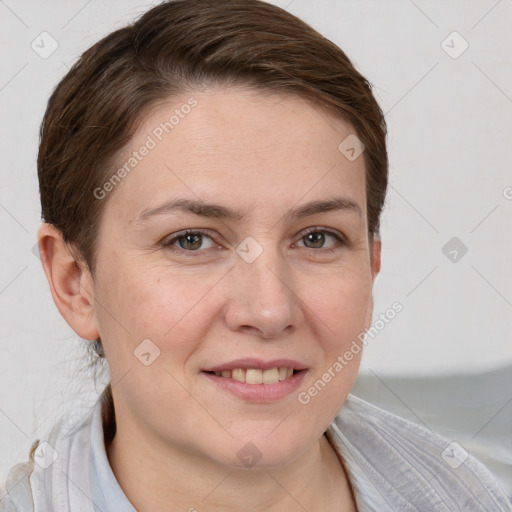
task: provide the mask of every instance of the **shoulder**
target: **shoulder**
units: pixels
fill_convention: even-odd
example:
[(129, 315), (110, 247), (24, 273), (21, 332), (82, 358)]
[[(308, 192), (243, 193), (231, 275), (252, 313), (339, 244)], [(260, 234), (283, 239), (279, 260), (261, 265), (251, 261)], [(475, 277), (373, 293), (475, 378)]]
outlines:
[(34, 508), (32, 490), (30, 482), (30, 476), (33, 472), (34, 466), (33, 454), (38, 445), (38, 440), (33, 443), (28, 460), (29, 461), (17, 464), (10, 469), (5, 485), (0, 490), (0, 512), (33, 512)]
[(10, 468), (4, 488), (0, 488), (0, 512), (33, 512), (37, 510), (52, 512), (69, 512), (69, 502), (74, 504), (73, 510), (89, 511), (90, 504), (85, 496), (69, 486), (69, 481), (82, 483), (89, 486), (89, 461), (91, 442), (91, 429), (94, 416), (98, 420), (98, 436), (103, 437), (101, 423), (103, 395), (92, 404), (85, 401), (76, 404), (56, 421), (41, 441), (37, 440), (32, 444), (27, 462), (20, 463)]
[(328, 430), (341, 454), (359, 500), (362, 504), (375, 503), (375, 508), (360, 506), (361, 510), (447, 510), (512, 512), (512, 503), (487, 468), (456, 442), (445, 439), (425, 426), (406, 420), (350, 394), (348, 399)]

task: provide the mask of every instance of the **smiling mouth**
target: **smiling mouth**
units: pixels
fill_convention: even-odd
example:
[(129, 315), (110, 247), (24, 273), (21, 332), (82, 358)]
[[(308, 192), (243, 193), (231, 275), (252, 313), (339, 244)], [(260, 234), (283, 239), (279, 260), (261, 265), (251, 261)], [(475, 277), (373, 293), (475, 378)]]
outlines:
[(214, 371), (206, 371), (205, 373), (211, 374), (223, 378), (236, 380), (236, 381), (249, 384), (275, 384), (281, 381), (285, 381), (295, 374), (299, 372), (299, 370), (285, 367), (277, 367), (263, 370), (262, 369), (238, 368), (232, 370)]

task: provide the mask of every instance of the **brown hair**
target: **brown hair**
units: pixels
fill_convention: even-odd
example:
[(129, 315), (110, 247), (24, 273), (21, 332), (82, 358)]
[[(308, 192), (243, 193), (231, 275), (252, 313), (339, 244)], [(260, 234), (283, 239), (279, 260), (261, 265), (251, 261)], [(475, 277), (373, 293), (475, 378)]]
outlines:
[[(97, 235), (106, 199), (99, 200), (94, 192), (110, 179), (118, 153), (132, 138), (144, 116), (151, 108), (175, 95), (212, 85), (249, 87), (265, 93), (294, 94), (320, 105), (351, 122), (365, 147), (368, 232), (370, 238), (379, 234), (379, 220), (385, 199), (388, 175), (385, 119), (372, 93), (370, 84), (354, 67), (343, 51), (304, 22), (282, 9), (260, 0), (171, 0), (152, 8), (133, 24), (109, 34), (85, 52), (61, 81), (50, 98), (41, 128), (38, 169), (43, 220), (59, 229), (65, 241), (75, 251), (75, 257), (83, 260), (94, 278)], [(99, 338), (92, 346), (102, 358), (102, 348)], [(110, 385), (105, 395), (111, 403)]]
[(368, 231), (370, 236), (379, 233), (379, 218), (383, 208), (387, 185), (386, 127), (384, 117), (372, 93), (370, 84), (353, 66), (343, 51), (302, 21), (284, 10), (260, 0), (172, 0), (154, 7), (134, 23), (105, 37), (85, 52), (58, 85), (50, 98), (41, 128), (38, 161), (38, 172), (43, 220), (59, 228), (65, 241), (77, 249), (77, 257), (83, 259), (94, 276), (95, 244), (105, 200), (98, 200), (93, 192), (111, 177), (116, 155), (132, 138), (144, 114), (158, 102), (198, 86), (217, 85), (244, 85), (267, 92), (292, 93), (324, 105), (350, 121), (365, 147)]

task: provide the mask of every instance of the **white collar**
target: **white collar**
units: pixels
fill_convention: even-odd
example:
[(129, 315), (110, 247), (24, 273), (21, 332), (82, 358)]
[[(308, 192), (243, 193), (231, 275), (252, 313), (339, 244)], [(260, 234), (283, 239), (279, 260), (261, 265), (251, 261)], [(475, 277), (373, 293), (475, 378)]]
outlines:
[(401, 510), (422, 512), (434, 510), (438, 512), (451, 512), (456, 510), (485, 512), (512, 511), (511, 502), (487, 468), (472, 456), (461, 452), (459, 461), (453, 458), (460, 455), (449, 451), (451, 442), (421, 425), (408, 421), (350, 394), (342, 409), (329, 428), (345, 463), (354, 491), (359, 512), (390, 512)]
[[(460, 466), (453, 468), (443, 459), (442, 453), (450, 443), (426, 428), (383, 410), (351, 394), (328, 429), (345, 463), (354, 492), (359, 512), (393, 512), (399, 510), (449, 512), (456, 510), (487, 512), (512, 512), (512, 504), (489, 471), (472, 456), (468, 456)], [(100, 398), (86, 416), (80, 422), (62, 421), (54, 427), (46, 441), (60, 453), (57, 459), (47, 470), (35, 463), (30, 479), (36, 512), (136, 512), (121, 489), (108, 462), (103, 439)], [(21, 493), (22, 485), (13, 487), (13, 492)]]

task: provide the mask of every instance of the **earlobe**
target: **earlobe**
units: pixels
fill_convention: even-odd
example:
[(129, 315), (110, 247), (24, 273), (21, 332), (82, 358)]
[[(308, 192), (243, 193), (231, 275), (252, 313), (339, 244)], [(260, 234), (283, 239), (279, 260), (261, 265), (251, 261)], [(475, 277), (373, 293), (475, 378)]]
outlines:
[(64, 240), (61, 232), (53, 225), (44, 222), (38, 230), (38, 241), (40, 256), (44, 271), (48, 281), (53, 299), (59, 311), (71, 328), (81, 337), (85, 339), (93, 340), (99, 337), (99, 333), (94, 313), (94, 285), (89, 271), (84, 263), (76, 261)]

